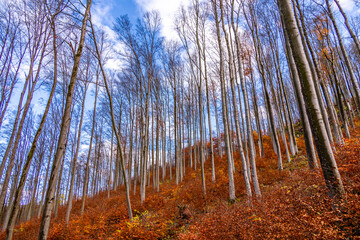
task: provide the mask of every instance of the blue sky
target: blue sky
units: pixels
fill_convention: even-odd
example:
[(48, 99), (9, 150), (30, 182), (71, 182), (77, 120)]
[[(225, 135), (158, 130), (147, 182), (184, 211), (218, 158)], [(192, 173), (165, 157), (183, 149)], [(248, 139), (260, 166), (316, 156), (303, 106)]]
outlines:
[(137, 3), (133, 0), (98, 0), (93, 2), (92, 11), (101, 16), (102, 16), (102, 23), (107, 25), (110, 26), (112, 25), (115, 18), (122, 15), (128, 14), (131, 19), (132, 20), (136, 20), (136, 18), (141, 16), (141, 9)]
[[(143, 14), (144, 12), (154, 10), (159, 11), (162, 21), (162, 25), (161, 34), (166, 38), (177, 38), (175, 31), (173, 29), (173, 22), (174, 16), (181, 5), (188, 6), (191, 0), (93, 0), (92, 11), (92, 18), (95, 25), (104, 30), (111, 39), (116, 43), (116, 36), (112, 29), (113, 24), (116, 18), (122, 15), (127, 14), (131, 20), (133, 22)], [(353, 0), (339, 0), (341, 5), (347, 13), (357, 14), (360, 14), (360, 10), (355, 5)], [(20, 83), (16, 86), (18, 88), (11, 100), (11, 109), (18, 104), (19, 91), (22, 87)], [(40, 98), (38, 93), (32, 103), (36, 106), (36, 113), (42, 113), (42, 105), (39, 100)], [(121, 63), (114, 61), (108, 63), (108, 68), (118, 69)], [(87, 102), (91, 102), (91, 97), (89, 97)]]
[[(92, 17), (94, 24), (103, 29), (112, 40), (116, 43), (116, 36), (112, 29), (115, 19), (122, 15), (127, 14), (132, 22), (135, 22), (137, 18), (141, 17), (145, 11), (158, 10), (163, 20), (163, 28), (162, 33), (167, 36), (176, 35), (172, 30), (173, 16), (181, 4), (188, 5), (189, 0), (93, 0), (92, 10)], [(36, 114), (42, 114), (47, 98), (47, 94), (41, 88), (35, 94), (32, 103)], [(16, 109), (19, 99), (22, 86), (22, 80), (17, 84), (17, 88), (12, 97), (10, 103), (10, 109)], [(110, 61), (108, 64), (108, 68), (119, 69), (120, 63), (115, 61)], [(87, 103), (92, 106), (92, 97), (87, 97)], [(21, 74), (23, 75), (28, 71), (24, 70)], [(41, 100), (43, 96), (44, 100)]]
[(127, 14), (133, 23), (138, 18), (145, 12), (155, 10), (159, 12), (162, 20), (162, 25), (161, 34), (168, 38), (176, 38), (176, 34), (173, 28), (173, 20), (176, 13), (181, 5), (188, 6), (191, 0), (102, 0), (97, 0), (92, 7), (92, 12), (95, 24), (106, 26), (104, 30), (111, 36), (108, 26), (111, 29), (114, 22), (116, 18), (122, 15)]
[[(188, 6), (192, 0), (94, 0), (92, 8), (93, 17), (95, 24), (103, 27), (105, 32), (112, 37), (111, 29), (116, 17), (127, 14), (132, 22), (133, 22), (147, 11), (155, 10), (159, 12), (162, 20), (162, 25), (161, 34), (166, 38), (176, 39), (177, 35), (173, 29), (173, 19), (180, 6)], [(353, 16), (359, 14), (360, 14), (359, 8), (355, 7), (354, 0), (339, 0), (340, 4), (347, 13)], [(208, 0), (199, 0), (202, 1), (210, 1)], [(335, 7), (337, 12), (337, 8)]]

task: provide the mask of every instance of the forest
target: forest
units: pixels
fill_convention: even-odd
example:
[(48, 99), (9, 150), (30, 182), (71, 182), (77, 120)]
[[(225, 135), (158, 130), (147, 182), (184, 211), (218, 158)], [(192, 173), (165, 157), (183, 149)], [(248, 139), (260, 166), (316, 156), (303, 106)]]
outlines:
[[(81, 0), (0, 0), (0, 239), (51, 239), (55, 240), (82, 239), (360, 239), (360, 24), (360, 0), (184, 0), (171, 19), (174, 36), (168, 36), (163, 30), (163, 20), (158, 10), (144, 11), (141, 16), (117, 15), (109, 27), (102, 25), (96, 7), (103, 1)], [(351, 1), (353, 10), (343, 6)]]

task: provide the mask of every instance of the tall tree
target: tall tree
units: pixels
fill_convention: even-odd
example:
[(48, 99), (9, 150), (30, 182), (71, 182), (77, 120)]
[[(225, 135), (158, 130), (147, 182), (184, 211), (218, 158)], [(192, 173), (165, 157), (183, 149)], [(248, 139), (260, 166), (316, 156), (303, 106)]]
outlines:
[(130, 190), (128, 186), (128, 180), (126, 175), (125, 164), (122, 149), (121, 143), (121, 139), (117, 128), (116, 126), (114, 114), (112, 97), (110, 91), (107, 81), (105, 70), (104, 70), (102, 62), (101, 54), (99, 50), (94, 28), (90, 17), (90, 22), (92, 35), (95, 47), (97, 59), (101, 70), (107, 94), (109, 99), (110, 105), (111, 117), (112, 127), (115, 134), (117, 140), (118, 152), (118, 153), (120, 157), (120, 162), (121, 170), (125, 187), (127, 205), (128, 211), (129, 219), (132, 219), (132, 211), (131, 207), (130, 196), (129, 194)]
[[(229, 198), (231, 202), (234, 202), (236, 197), (235, 194), (234, 176), (233, 175), (234, 171), (233, 166), (233, 156), (231, 152), (230, 139), (229, 119), (226, 88), (224, 74), (223, 50), (222, 46), (220, 22), (223, 17), (219, 18), (218, 14), (218, 0), (212, 0), (211, 2), (213, 9), (214, 18), (216, 26), (217, 41), (219, 49), (219, 54), (220, 60), (219, 58), (220, 70), (219, 75), (221, 88), (222, 110), (224, 130), (225, 145), (228, 164), (229, 186)], [(245, 169), (243, 173), (245, 177), (247, 174)], [(222, 1), (220, 1), (219, 4), (222, 6)], [(221, 15), (223, 14), (221, 10)]]
[(6, 230), (6, 239), (12, 239), (16, 219), (20, 206), (20, 202), (22, 193), (25, 183), (27, 176), (35, 151), (37, 147), (37, 142), (45, 123), (55, 91), (57, 83), (57, 39), (56, 26), (55, 22), (58, 15), (60, 14), (64, 7), (62, 0), (60, 3), (52, 5), (47, 5), (46, 8), (50, 15), (47, 17), (50, 22), (51, 26), (53, 44), (54, 60), (54, 71), (53, 82), (49, 97), (39, 126), (34, 138), (23, 169), (19, 184), (17, 187), (9, 220)]
[(315, 141), (316, 147), (320, 161), (326, 184), (328, 188), (330, 197), (342, 198), (344, 194), (344, 188), (342, 182), (332, 150), (322, 118), (312, 77), (311, 76), (310, 70), (304, 51), (304, 47), (301, 41), (295, 18), (290, 0), (278, 0), (278, 4), (284, 25), (284, 29), (288, 35), (291, 48), (300, 78), (302, 90), (302, 94), (304, 95), (306, 110), (309, 117), (310, 124)]
[(86, 30), (87, 23), (90, 11), (92, 0), (87, 0), (85, 13), (83, 18), (81, 30), (81, 34), (76, 54), (74, 57), (74, 62), (69, 85), (68, 86), (68, 93), (66, 98), (66, 102), (63, 116), (62, 118), (60, 132), (56, 151), (53, 163), (47, 191), (46, 195), (44, 208), (42, 216), (41, 224), (39, 234), (39, 239), (45, 240), (47, 237), (50, 223), (51, 215), (55, 193), (56, 182), (60, 166), (60, 161), (62, 158), (64, 153), (63, 151), (65, 144), (66, 134), (71, 121), (70, 116), (71, 108), (77, 75), (80, 61), (84, 45)]

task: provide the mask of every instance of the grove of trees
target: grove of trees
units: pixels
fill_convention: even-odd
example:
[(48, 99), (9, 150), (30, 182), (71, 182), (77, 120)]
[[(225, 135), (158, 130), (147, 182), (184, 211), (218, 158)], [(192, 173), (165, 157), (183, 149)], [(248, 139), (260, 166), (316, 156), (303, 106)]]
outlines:
[[(206, 181), (216, 182), (216, 155), (227, 160), (228, 194), (229, 204), (237, 201), (235, 175), (243, 175), (248, 205), (262, 197), (261, 182), (258, 177), (256, 159), (264, 155), (263, 136), (270, 136), (273, 150), (276, 154), (279, 174), (287, 163), (297, 156), (299, 137), (304, 136), (308, 167), (314, 171), (322, 171), (329, 195), (335, 203), (341, 201), (346, 195), (334, 154), (355, 127), (356, 120), (360, 115), (360, 53), (358, 16), (347, 15), (339, 0), (211, 0), (207, 1), (191, 0), (189, 6), (180, 8), (174, 18), (173, 27), (178, 36), (175, 40), (161, 34), (162, 20), (156, 11), (147, 12), (134, 22), (126, 15), (116, 17), (111, 30), (115, 37), (110, 37), (92, 17), (97, 3), (90, 0), (20, 0), (16, 1), (0, 1), (0, 208), (1, 231), (6, 231), (6, 239), (12, 239), (15, 225), (35, 217), (41, 219), (38, 239), (47, 239), (51, 219), (56, 218), (60, 207), (66, 206), (66, 224), (71, 219), (73, 201), (81, 199), (81, 215), (86, 211), (88, 198), (103, 192), (109, 197), (112, 191), (124, 187), (128, 217), (133, 219), (132, 196), (140, 195), (141, 203), (146, 202), (146, 190), (149, 185), (159, 193), (163, 182), (173, 180), (177, 185), (184, 181), (188, 169), (200, 169), (203, 197), (207, 194)], [(235, 169), (235, 161), (241, 162), (241, 169)], [(211, 180), (205, 177), (207, 172), (211, 172)], [(111, 67), (114, 63), (118, 65), (116, 69)]]

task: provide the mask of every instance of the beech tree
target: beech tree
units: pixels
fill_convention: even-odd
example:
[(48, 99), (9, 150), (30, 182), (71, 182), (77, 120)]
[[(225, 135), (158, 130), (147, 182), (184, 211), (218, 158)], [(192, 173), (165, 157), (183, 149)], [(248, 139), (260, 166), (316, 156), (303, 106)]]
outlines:
[(279, 7), (284, 24), (284, 28), (289, 38), (291, 48), (300, 78), (302, 93), (304, 95), (306, 110), (309, 117), (309, 121), (315, 141), (315, 145), (317, 150), (327, 187), (328, 187), (330, 196), (336, 198), (342, 198), (344, 194), (344, 189), (334, 156), (327, 135), (323, 120), (321, 115), (313, 81), (304, 51), (304, 46), (302, 45), (292, 8), (290, 0), (278, 0)]
[(71, 120), (70, 117), (71, 106), (73, 97), (79, 64), (82, 52), (84, 46), (85, 36), (86, 27), (92, 1), (88, 0), (86, 6), (86, 8), (82, 24), (81, 31), (81, 36), (74, 60), (74, 63), (71, 76), (70, 82), (68, 86), (68, 91), (64, 113), (62, 119), (59, 137), (57, 148), (54, 159), (45, 200), (44, 210), (43, 211), (41, 225), (39, 233), (39, 239), (46, 239), (48, 233), (52, 210), (55, 193), (55, 189), (57, 177), (60, 166), (60, 161), (64, 154), (63, 149), (65, 145), (66, 137), (66, 133)]
[[(216, 0), (214, 0), (210, 3), (212, 3), (213, 12), (216, 25), (216, 29), (219, 52), (220, 70), (219, 75), (221, 86), (222, 111), (224, 129), (225, 147), (227, 158), (228, 164), (229, 186), (229, 197), (230, 201), (234, 202), (236, 197), (235, 194), (235, 190), (233, 172), (234, 174), (233, 165), (233, 157), (231, 152), (230, 139), (230, 134), (228, 114), (227, 99), (226, 88), (224, 76), (223, 52), (221, 36), (220, 19), (224, 19), (222, 18), (223, 13), (221, 9), (220, 17), (219, 19), (217, 4), (218, 4)], [(248, 178), (246, 168), (243, 167), (243, 172), (245, 180)], [(222, 1), (220, 1), (220, 5), (222, 10)]]
[(145, 209), (155, 201), (154, 196), (173, 184), (177, 188), (171, 193), (170, 203), (182, 204), (178, 194), (188, 182), (194, 181), (205, 204), (224, 186), (228, 189), (228, 204), (236, 204), (243, 197), (252, 208), (256, 205), (253, 196), (260, 202), (262, 194), (267, 194), (265, 169), (271, 166), (273, 177), (285, 178), (292, 165), (300, 162), (305, 152), (311, 173), (318, 172), (318, 158), (331, 199), (339, 200), (345, 197), (345, 192), (334, 154), (349, 144), (347, 138), (358, 136), (351, 131), (357, 128), (360, 105), (359, 81), (360, 73), (357, 27), (351, 24), (351, 17), (338, 0), (313, 1), (281, 0), (274, 2), (263, 0), (191, 1), (186, 7), (181, 5), (174, 17), (174, 40), (164, 35), (159, 11), (146, 12), (133, 22), (128, 15), (119, 16), (109, 30), (97, 21), (97, 12), (91, 9), (92, 1), (51, 1), (23, 0), (16, 3), (0, 2), (0, 149), (1, 163), (0, 218), (7, 240), (22, 234), (14, 229), (15, 225), (42, 216), (38, 239), (47, 239), (52, 218), (66, 223), (66, 229), (74, 224), (72, 217), (87, 218), (86, 212), (92, 208), (92, 198), (104, 197), (105, 201), (112, 201), (122, 194), (127, 207), (128, 227), (151, 220), (152, 214), (132, 209), (132, 203)]

